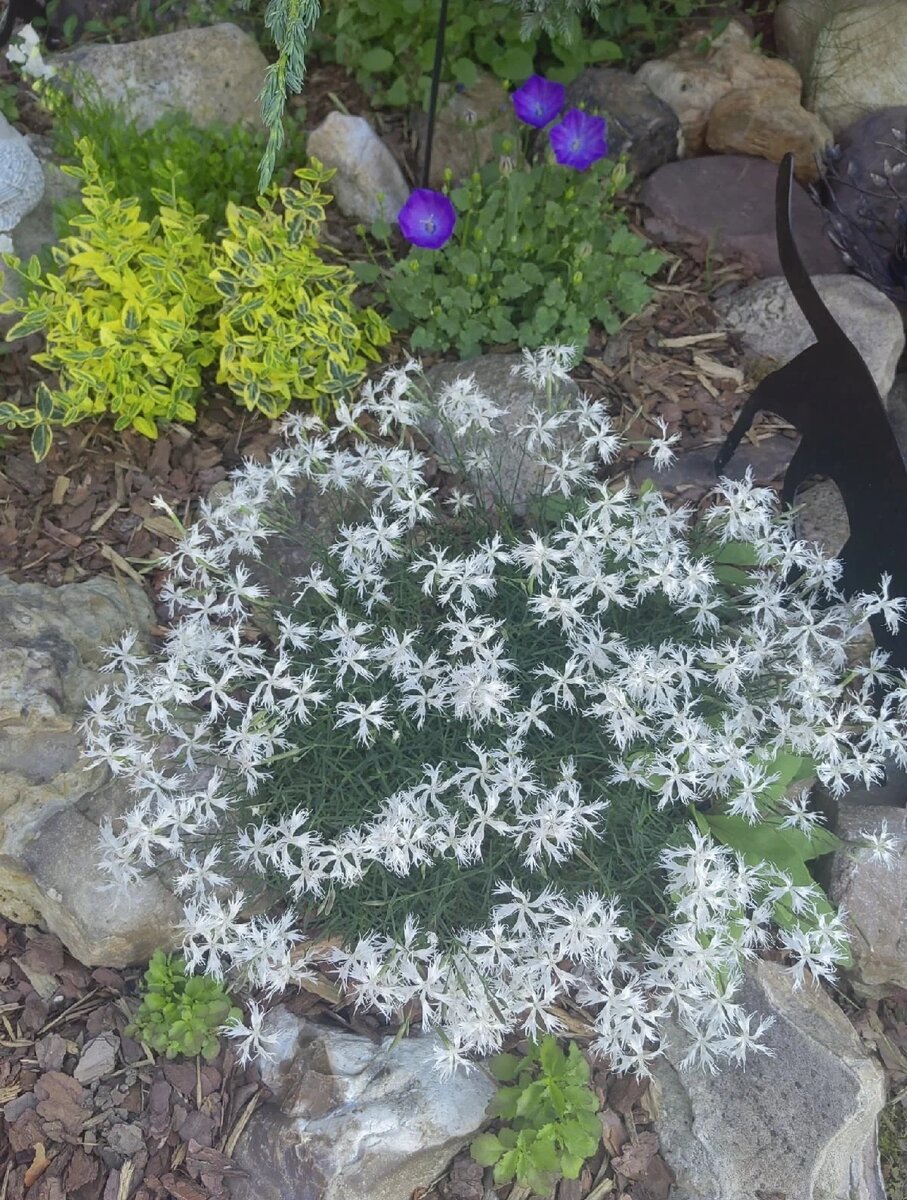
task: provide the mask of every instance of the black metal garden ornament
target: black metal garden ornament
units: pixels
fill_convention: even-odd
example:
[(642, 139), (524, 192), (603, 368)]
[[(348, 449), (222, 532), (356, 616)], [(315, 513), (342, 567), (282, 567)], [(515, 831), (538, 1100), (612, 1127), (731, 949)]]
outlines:
[[(776, 188), (776, 234), (782, 271), (817, 341), (760, 382), (747, 401), (715, 462), (719, 473), (728, 462), (759, 411), (771, 411), (793, 425), (802, 437), (787, 470), (781, 495), (785, 503), (791, 503), (797, 488), (811, 474), (830, 477), (841, 492), (849, 520), (850, 535), (839, 556), (843, 566), (842, 588), (846, 595), (878, 589), (883, 573), (891, 575), (890, 596), (907, 596), (907, 470), (876, 384), (863, 359), (824, 304), (802, 262), (791, 231), (792, 154), (785, 155), (780, 164)], [(870, 620), (876, 643), (889, 653), (892, 666), (907, 668), (907, 627), (903, 623), (893, 635), (879, 615)]]

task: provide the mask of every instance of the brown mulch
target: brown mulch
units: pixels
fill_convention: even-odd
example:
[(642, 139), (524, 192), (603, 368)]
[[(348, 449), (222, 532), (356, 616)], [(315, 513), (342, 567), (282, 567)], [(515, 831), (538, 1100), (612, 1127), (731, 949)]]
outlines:
[(218, 1200), (225, 1195), (224, 1178), (236, 1169), (230, 1159), (239, 1134), (266, 1093), (256, 1067), (240, 1067), (231, 1046), (223, 1046), (213, 1063), (181, 1059), (169, 1062), (150, 1054), (124, 1032), (138, 1004), (136, 997), (142, 970), (88, 969), (72, 958), (55, 936), (0, 920), (0, 1199), (5, 1200), (117, 1200), (174, 1197), (178, 1200)]

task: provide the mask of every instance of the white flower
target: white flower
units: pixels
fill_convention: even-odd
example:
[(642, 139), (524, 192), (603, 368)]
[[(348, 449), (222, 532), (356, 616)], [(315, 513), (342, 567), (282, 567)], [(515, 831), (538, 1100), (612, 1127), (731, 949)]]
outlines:
[(672, 464), (676, 458), (676, 453), (672, 448), (680, 439), (680, 433), (667, 434), (667, 425), (663, 418), (656, 416), (653, 420), (660, 430), (660, 436), (651, 439), (646, 452), (653, 462), (657, 470), (663, 470)]
[(238, 1019), (233, 1023), (221, 1027), (220, 1031), (228, 1037), (238, 1042), (237, 1051), (240, 1066), (244, 1066), (253, 1060), (275, 1061), (270, 1048), (279, 1044), (279, 1036), (265, 1032), (263, 1024), (267, 1014), (261, 1009), (256, 1000), (252, 999), (248, 1003), (248, 1025)]
[(870, 861), (879, 863), (888, 867), (892, 867), (897, 859), (899, 844), (898, 838), (888, 832), (887, 822), (883, 820), (878, 830), (870, 832), (863, 832), (861, 836), (861, 843), (869, 852)]

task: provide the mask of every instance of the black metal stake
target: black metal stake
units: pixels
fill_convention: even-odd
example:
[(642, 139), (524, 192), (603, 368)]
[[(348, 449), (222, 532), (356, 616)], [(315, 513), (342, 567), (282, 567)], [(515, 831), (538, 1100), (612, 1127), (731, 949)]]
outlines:
[(428, 189), (435, 121), (446, 31), (448, 7), (448, 0), (441, 0), (429, 99), (428, 118), (421, 187)]

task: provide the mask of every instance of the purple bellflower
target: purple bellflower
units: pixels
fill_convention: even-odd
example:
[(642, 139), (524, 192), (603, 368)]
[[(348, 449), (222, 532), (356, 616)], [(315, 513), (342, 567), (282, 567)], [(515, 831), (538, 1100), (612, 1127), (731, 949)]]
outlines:
[(566, 90), (564, 85), (534, 74), (519, 88), (514, 91), (511, 97), (517, 117), (523, 122), (536, 128), (543, 128), (558, 115), (563, 105)]
[(450, 239), (456, 222), (456, 211), (450, 199), (442, 193), (426, 188), (414, 189), (398, 214), (398, 222), (402, 235), (415, 246), (428, 249), (439, 249)]
[(606, 138), (607, 123), (604, 118), (590, 115), (577, 108), (572, 108), (561, 121), (549, 131), (549, 139), (558, 163), (581, 171), (607, 155), (608, 149)]

